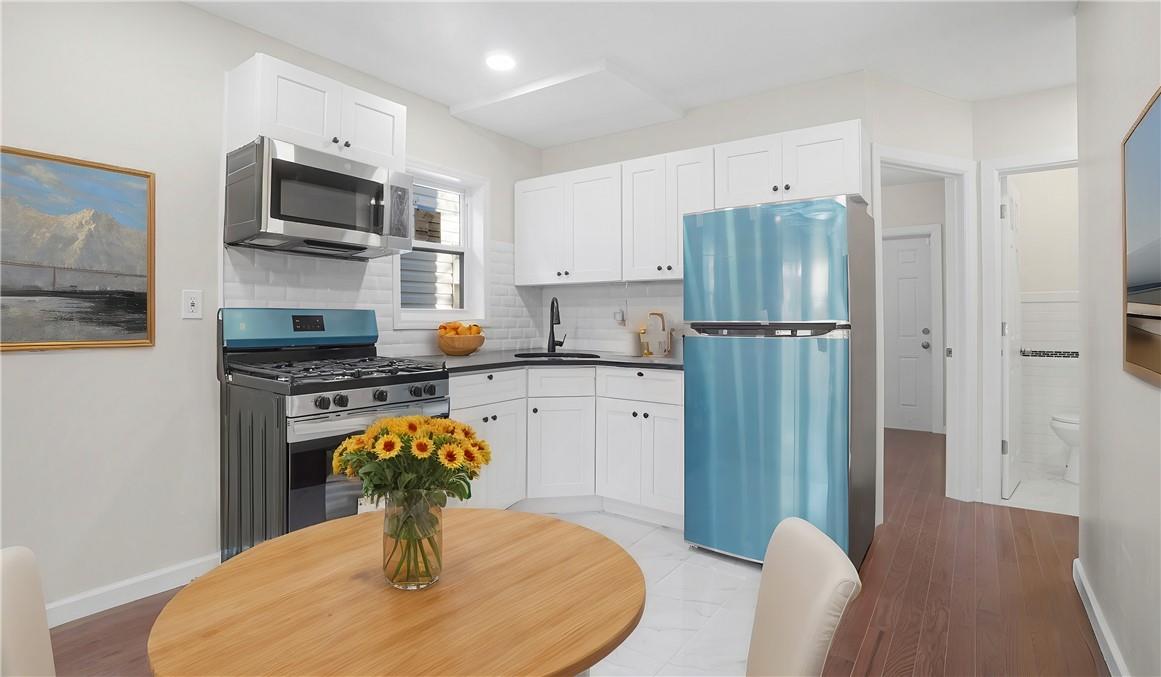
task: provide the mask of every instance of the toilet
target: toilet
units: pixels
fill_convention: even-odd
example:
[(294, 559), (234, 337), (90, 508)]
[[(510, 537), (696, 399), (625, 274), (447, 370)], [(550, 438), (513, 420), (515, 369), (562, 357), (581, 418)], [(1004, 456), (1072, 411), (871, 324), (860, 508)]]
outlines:
[(1066, 412), (1053, 415), (1050, 422), (1050, 427), (1068, 449), (1068, 457), (1065, 475), (1065, 480), (1075, 484), (1079, 483), (1079, 461), (1080, 441), (1079, 418), (1078, 414), (1071, 412)]

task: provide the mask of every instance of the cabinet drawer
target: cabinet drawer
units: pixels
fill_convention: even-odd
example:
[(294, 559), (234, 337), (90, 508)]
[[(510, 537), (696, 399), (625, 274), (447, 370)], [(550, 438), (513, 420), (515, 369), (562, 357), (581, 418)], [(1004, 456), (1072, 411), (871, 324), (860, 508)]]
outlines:
[(683, 395), (683, 372), (671, 370), (643, 369), (624, 367), (598, 367), (596, 377), (596, 392), (597, 396), (665, 404), (682, 405), (684, 400)]
[(449, 387), (451, 406), (456, 409), (460, 409), (526, 397), (526, 374), (523, 368), (505, 370), (484, 371), (461, 375), (452, 375), (449, 380)]
[(586, 367), (568, 368), (564, 367), (550, 367), (546, 368), (530, 368), (528, 374), (528, 397), (557, 397), (590, 396), (594, 395), (594, 367)]

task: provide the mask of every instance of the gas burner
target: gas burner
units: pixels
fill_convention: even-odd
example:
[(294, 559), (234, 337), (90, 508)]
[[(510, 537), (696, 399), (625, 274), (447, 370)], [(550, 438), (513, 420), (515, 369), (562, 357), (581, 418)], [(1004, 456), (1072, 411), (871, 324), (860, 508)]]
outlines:
[(284, 361), (257, 363), (236, 363), (231, 371), (292, 384), (357, 381), (361, 379), (390, 377), (399, 375), (442, 371), (442, 365), (409, 359), (374, 356), (310, 360), (294, 362)]

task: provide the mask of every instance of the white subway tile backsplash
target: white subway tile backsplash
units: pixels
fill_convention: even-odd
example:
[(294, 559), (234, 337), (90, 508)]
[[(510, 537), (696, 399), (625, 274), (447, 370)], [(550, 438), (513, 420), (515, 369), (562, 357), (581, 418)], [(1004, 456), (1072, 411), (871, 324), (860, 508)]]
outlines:
[(1023, 294), (1021, 305), (1021, 347), (1030, 350), (1078, 350), (1080, 338), (1079, 307), (1074, 293), (1057, 292), (1048, 294)]

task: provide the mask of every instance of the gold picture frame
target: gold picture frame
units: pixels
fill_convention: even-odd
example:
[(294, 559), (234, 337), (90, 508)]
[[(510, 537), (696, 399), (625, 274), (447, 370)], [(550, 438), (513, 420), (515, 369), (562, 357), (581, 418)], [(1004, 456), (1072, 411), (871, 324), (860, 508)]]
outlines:
[[(1121, 144), (1122, 236), (1123, 368), (1129, 373), (1155, 386), (1161, 387), (1161, 259), (1154, 260), (1154, 247), (1161, 256), (1161, 195), (1158, 191), (1161, 181), (1161, 86), (1154, 93), (1124, 137)], [(1135, 141), (1145, 148), (1130, 147)]]
[[(155, 177), (152, 172), (1, 145), (3, 209), (0, 213), (0, 232), (4, 245), (0, 255), (0, 351), (37, 351), (83, 348), (152, 347), (155, 343)], [(83, 246), (63, 255), (70, 238), (81, 245), (98, 236), (99, 250), (84, 258)], [(74, 237), (68, 228), (86, 233)], [(143, 241), (144, 252), (137, 252)]]

